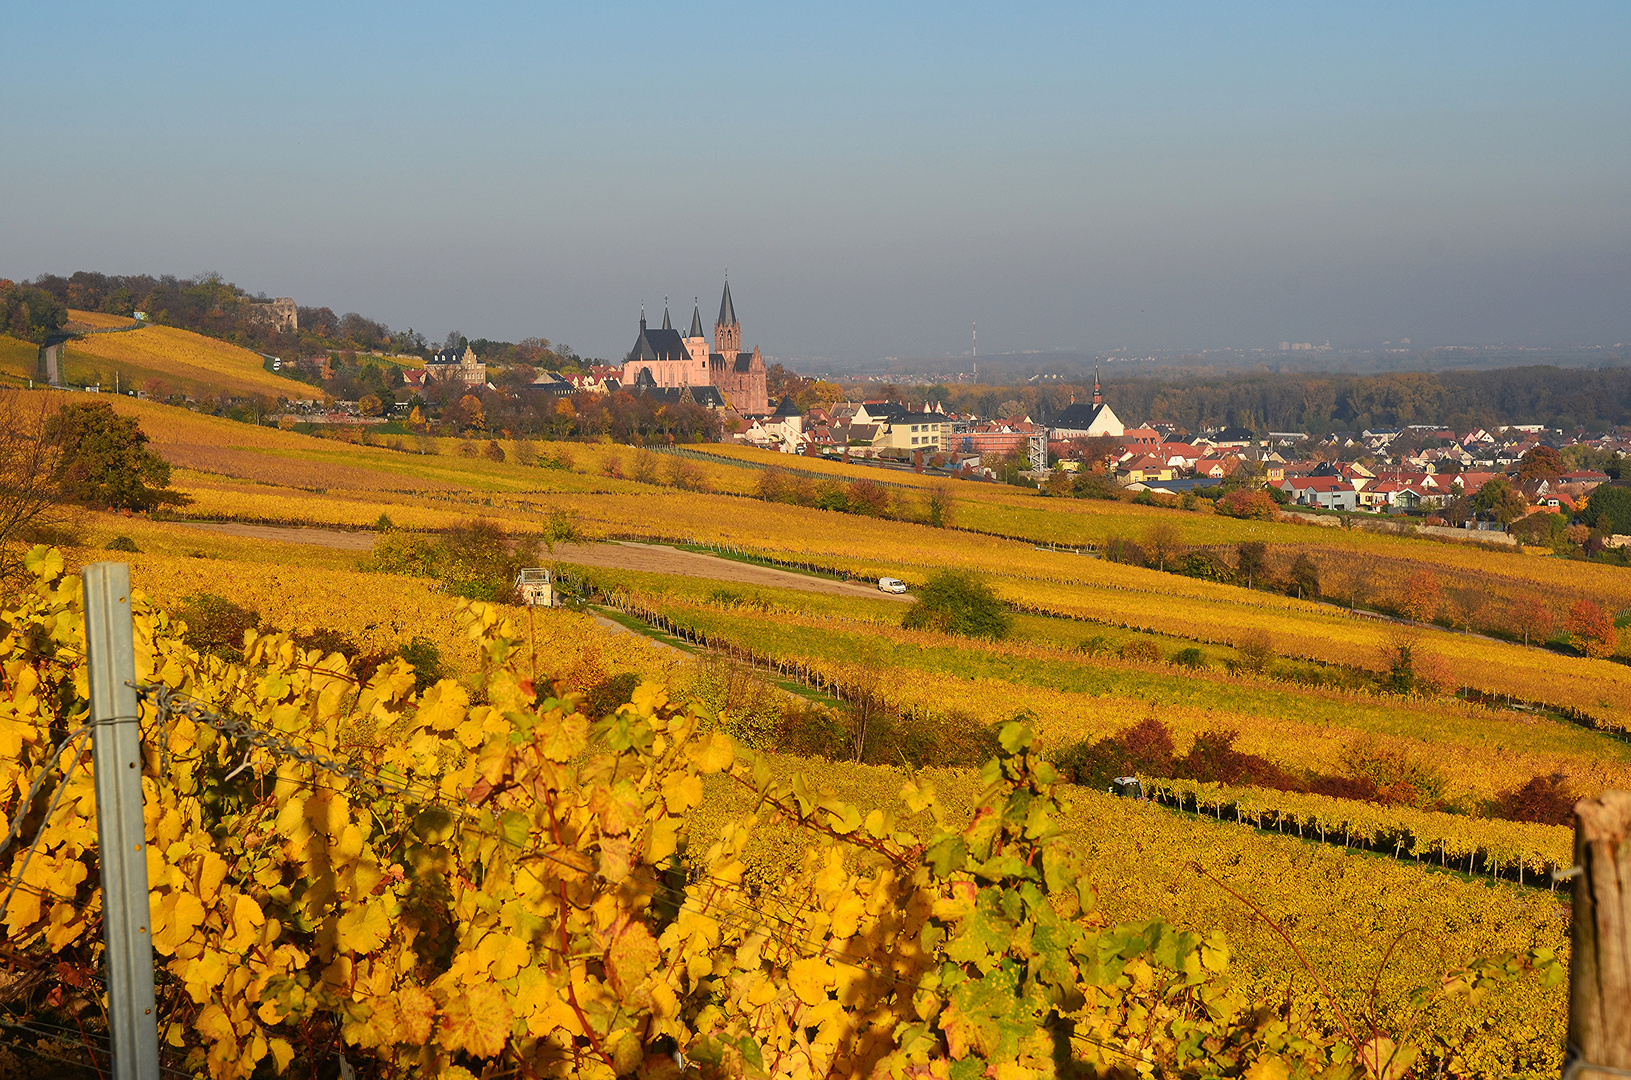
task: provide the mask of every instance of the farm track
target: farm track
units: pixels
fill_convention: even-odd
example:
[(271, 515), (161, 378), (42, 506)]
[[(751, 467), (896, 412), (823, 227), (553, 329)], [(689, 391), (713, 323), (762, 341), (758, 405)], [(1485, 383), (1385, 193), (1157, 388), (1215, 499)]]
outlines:
[[(602, 543), (556, 545), (555, 560), (585, 566), (697, 577), (734, 584), (785, 588), (836, 595), (891, 599), (909, 603), (909, 596), (882, 593), (872, 586), (834, 580), (657, 545), (617, 541)], [(371, 550), (377, 533), (366, 530), (353, 531), (307, 527), (285, 527), (235, 523), (174, 522), (178, 525), (246, 538), (317, 546), (361, 552)]]

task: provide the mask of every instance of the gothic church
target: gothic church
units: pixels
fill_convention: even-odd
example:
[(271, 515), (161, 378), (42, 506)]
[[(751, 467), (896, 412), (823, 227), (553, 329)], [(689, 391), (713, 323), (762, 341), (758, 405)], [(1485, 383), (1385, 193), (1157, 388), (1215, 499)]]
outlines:
[(661, 329), (648, 328), (642, 312), (638, 339), (624, 361), (622, 383), (626, 387), (715, 387), (731, 407), (744, 416), (762, 416), (769, 413), (765, 365), (758, 346), (750, 353), (741, 351), (741, 335), (727, 279), (714, 329), (714, 350), (709, 352), (698, 307), (694, 307), (690, 331), (683, 337), (672, 327), (666, 305)]

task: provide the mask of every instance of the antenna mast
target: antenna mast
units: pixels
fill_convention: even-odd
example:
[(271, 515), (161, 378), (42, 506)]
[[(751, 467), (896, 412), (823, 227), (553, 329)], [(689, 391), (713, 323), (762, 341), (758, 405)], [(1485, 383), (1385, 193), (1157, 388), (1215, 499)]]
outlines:
[(977, 348), (977, 321), (971, 324), (972, 330), (972, 334), (974, 378), (976, 385), (978, 381)]

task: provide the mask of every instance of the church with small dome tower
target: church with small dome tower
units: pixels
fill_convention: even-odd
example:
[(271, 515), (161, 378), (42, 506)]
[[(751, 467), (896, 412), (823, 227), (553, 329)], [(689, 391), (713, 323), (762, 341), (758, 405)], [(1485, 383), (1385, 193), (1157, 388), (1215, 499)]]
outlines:
[(762, 416), (769, 413), (765, 365), (758, 346), (750, 352), (741, 352), (741, 332), (727, 278), (714, 328), (714, 348), (710, 351), (703, 331), (699, 304), (694, 307), (690, 328), (684, 337), (672, 326), (666, 302), (661, 329), (649, 328), (642, 311), (638, 339), (624, 360), (622, 382), (625, 387), (713, 387), (734, 410), (745, 416)]

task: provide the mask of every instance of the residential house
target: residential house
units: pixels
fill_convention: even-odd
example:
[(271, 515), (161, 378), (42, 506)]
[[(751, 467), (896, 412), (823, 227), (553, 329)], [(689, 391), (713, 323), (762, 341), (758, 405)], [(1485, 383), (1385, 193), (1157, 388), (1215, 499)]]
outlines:
[(1143, 455), (1135, 458), (1125, 464), (1117, 473), (1118, 478), (1133, 483), (1142, 483), (1150, 481), (1169, 481), (1174, 479), (1173, 469), (1154, 455)]
[(1303, 477), (1287, 477), (1280, 486), (1281, 490), (1292, 497), (1295, 502), (1300, 505), (1337, 510), (1352, 510), (1357, 508), (1357, 492), (1353, 485), (1340, 477), (1330, 476), (1307, 476)]

